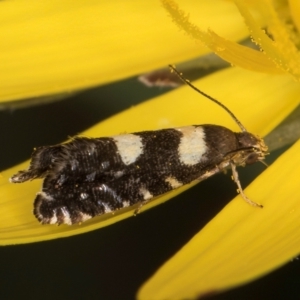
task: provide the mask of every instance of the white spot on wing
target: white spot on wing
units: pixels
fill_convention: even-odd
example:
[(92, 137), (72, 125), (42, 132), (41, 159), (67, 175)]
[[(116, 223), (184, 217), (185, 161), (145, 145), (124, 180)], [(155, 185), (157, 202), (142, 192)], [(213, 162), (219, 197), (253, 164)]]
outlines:
[(50, 217), (49, 224), (57, 224), (57, 219), (56, 210), (53, 212), (53, 216), (51, 219)]
[(180, 143), (178, 148), (179, 156), (180, 161), (184, 164), (189, 165), (195, 165), (201, 161), (205, 161), (206, 158), (203, 157), (207, 150), (207, 147), (205, 141), (205, 135), (203, 127), (187, 126), (188, 127), (175, 128), (179, 131), (184, 135), (181, 137)]
[(72, 223), (68, 209), (65, 207), (61, 207), (60, 209), (63, 215), (64, 215), (63, 220), (65, 224), (72, 225)]
[(143, 197), (144, 200), (148, 200), (152, 198), (153, 198), (153, 196), (148, 190), (144, 188), (140, 188), (139, 193), (140, 191), (140, 193)]
[(63, 185), (64, 181), (65, 183), (66, 177), (64, 174), (62, 174), (58, 177), (60, 178), (57, 180), (58, 185), (61, 185), (59, 186)]
[(79, 164), (79, 163), (76, 159), (72, 159), (71, 161), (70, 159), (71, 170), (74, 171), (78, 168)]
[(42, 191), (41, 191), (36, 194), (41, 196), (43, 200), (52, 201), (54, 200), (53, 197), (46, 193)]
[(130, 206), (130, 202), (128, 201), (124, 201), (122, 203), (124, 208), (125, 207), (129, 207)]
[(101, 163), (101, 168), (104, 169), (105, 169), (109, 168), (110, 164), (108, 161), (105, 161)]
[(102, 204), (104, 208), (105, 213), (109, 213), (113, 211), (112, 210), (108, 205), (109, 204), (103, 203)]
[(123, 177), (124, 171), (116, 171), (115, 175), (114, 173), (115, 178), (120, 178), (122, 175)]
[(113, 137), (114, 140), (118, 149), (118, 152), (120, 155), (124, 164), (128, 165), (135, 162), (139, 156), (143, 153), (143, 147), (141, 137), (138, 136), (133, 134), (128, 134), (124, 135), (121, 135)]
[(169, 183), (172, 188), (175, 189), (183, 185), (182, 183), (175, 178), (170, 176), (166, 178), (165, 181)]
[(81, 222), (83, 222), (89, 219), (91, 219), (91, 216), (87, 214), (83, 213), (80, 213), (81, 218)]
[(81, 199), (84, 200), (88, 198), (90, 196), (86, 193), (81, 193), (80, 196)]

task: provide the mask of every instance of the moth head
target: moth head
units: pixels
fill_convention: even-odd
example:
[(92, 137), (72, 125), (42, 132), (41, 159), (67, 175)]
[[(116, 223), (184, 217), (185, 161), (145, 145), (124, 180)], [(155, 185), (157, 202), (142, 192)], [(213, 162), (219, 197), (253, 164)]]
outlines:
[(258, 136), (255, 135), (248, 132), (240, 132), (242, 133), (237, 133), (238, 143), (238, 154), (239, 152), (238, 159), (238, 164), (242, 165), (245, 164), (252, 164), (258, 161), (264, 160), (265, 157), (268, 153), (268, 148), (264, 142), (263, 139)]

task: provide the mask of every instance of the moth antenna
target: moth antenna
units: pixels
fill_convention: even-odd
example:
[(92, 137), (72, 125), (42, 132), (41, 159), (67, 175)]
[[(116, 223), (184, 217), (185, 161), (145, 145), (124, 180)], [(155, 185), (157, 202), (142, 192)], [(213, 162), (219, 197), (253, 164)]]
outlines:
[(200, 90), (196, 87), (178, 71), (174, 65), (169, 65), (169, 67), (171, 70), (171, 72), (175, 72), (178, 77), (185, 83), (191, 87), (193, 89), (202, 95), (214, 102), (221, 107), (230, 115), (240, 128), (242, 132), (247, 132), (246, 128), (242, 125), (242, 124), (237, 118), (226, 106), (216, 99), (212, 97)]

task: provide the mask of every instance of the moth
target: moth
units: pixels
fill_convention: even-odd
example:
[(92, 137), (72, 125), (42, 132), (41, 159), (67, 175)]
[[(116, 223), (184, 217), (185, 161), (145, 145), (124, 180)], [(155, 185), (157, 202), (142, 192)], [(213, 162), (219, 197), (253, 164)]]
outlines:
[(196, 125), (151, 131), (146, 131), (100, 138), (75, 137), (69, 142), (52, 146), (45, 146), (35, 149), (32, 155), (29, 168), (18, 172), (9, 179), (13, 183), (20, 183), (38, 178), (44, 179), (41, 191), (37, 193), (34, 203), (34, 215), (43, 224), (77, 224), (99, 215), (115, 212), (120, 209), (138, 204), (135, 214), (151, 199), (194, 181), (201, 181), (230, 167), (232, 171), (234, 180), (243, 199), (253, 206), (263, 207), (250, 200), (244, 193), (239, 180), (236, 167), (251, 164), (264, 159), (268, 149), (264, 142), (260, 137), (248, 132), (241, 123), (229, 109), (217, 100), (199, 90), (180, 74), (174, 66), (169, 66), (182, 80), (192, 88), (224, 109), (235, 120), (242, 132), (234, 132), (222, 126), (216, 125)]

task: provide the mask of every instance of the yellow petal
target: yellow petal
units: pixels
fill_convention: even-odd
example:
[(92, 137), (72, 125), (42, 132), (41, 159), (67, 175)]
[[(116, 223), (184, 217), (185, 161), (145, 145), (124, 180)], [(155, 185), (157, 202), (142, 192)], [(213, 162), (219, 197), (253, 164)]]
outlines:
[[(299, 86), (287, 76), (269, 76), (240, 70), (236, 68), (220, 72), (194, 83), (200, 88), (223, 102), (236, 114), (249, 131), (263, 136), (275, 127), (298, 103)], [(107, 136), (124, 132), (131, 132), (195, 124), (219, 124), (238, 131), (238, 127), (234, 122), (222, 109), (196, 93), (187, 86), (132, 108), (95, 126), (82, 134), (91, 137)], [(41, 181), (37, 180), (19, 185), (8, 184), (8, 178), (17, 171), (28, 167), (29, 161), (12, 168), (1, 173), (0, 186), (0, 244), (4, 245), (9, 244), (26, 243), (74, 235), (99, 228), (133, 215), (133, 208), (119, 212), (114, 215), (105, 215), (86, 222), (79, 226), (43, 226), (39, 224), (32, 214), (32, 204), (36, 194), (40, 189)], [(144, 206), (143, 211), (166, 200), (175, 194), (171, 193)], [(178, 190), (174, 193), (178, 193), (183, 190)]]
[[(161, 0), (165, 8), (170, 14), (173, 20), (179, 28), (183, 30), (194, 39), (203, 43), (220, 57), (234, 65), (251, 70), (268, 73), (284, 73), (270, 60), (269, 60), (265, 54), (256, 50), (243, 46), (225, 39), (215, 33), (214, 31), (218, 32), (215, 27), (207, 32), (202, 31), (198, 26), (189, 21), (190, 16), (180, 9), (176, 3), (170, 0)], [(221, 24), (226, 24), (225, 21)]]
[[(142, 3), (138, 0), (126, 1), (107, 1), (89, 0), (85, 1), (57, 0), (48, 1), (28, 0), (17, 0), (13, 1), (0, 1), (0, 38), (1, 42), (0, 63), (0, 100), (4, 101), (74, 91), (117, 80), (191, 58), (207, 51), (179, 32), (166, 15), (159, 1), (146, 1)], [(216, 1), (216, 6), (211, 6), (206, 0), (198, 1), (189, 0), (184, 2), (184, 7), (190, 11), (206, 25), (220, 28), (221, 33), (235, 40), (243, 38), (246, 33), (245, 27), (241, 26), (242, 21), (233, 4), (225, 1)], [(216, 16), (224, 14), (231, 20), (230, 26), (223, 26)]]
[(267, 26), (275, 40), (273, 41), (260, 26), (255, 20), (244, 1), (238, 0), (234, 0), (240, 12), (245, 19), (245, 21), (249, 29), (251, 35), (260, 46), (268, 58), (280, 69), (294, 76), (295, 80), (300, 80), (300, 57), (299, 52), (295, 44), (291, 40), (288, 32), (283, 23), (279, 18), (272, 4), (269, 0), (260, 1), (260, 11), (263, 15), (267, 23)]
[(263, 203), (264, 208), (260, 210), (248, 207), (237, 197), (228, 205), (199, 233), (162, 267), (156, 273), (142, 288), (139, 293), (139, 299), (187, 299), (198, 298), (210, 292), (215, 293), (239, 284), (243, 284), (267, 273), (284, 264), (291, 258), (299, 254), (300, 250), (300, 239), (299, 235), (300, 215), (299, 179), (300, 167), (300, 141), (273, 164), (246, 189), (247, 194)]
[(208, 31), (211, 38), (211, 42), (210, 47), (216, 54), (225, 60), (236, 66), (238, 66), (249, 70), (273, 74), (279, 74), (284, 72), (276, 67), (274, 63), (267, 58), (265, 54), (261, 52), (238, 44), (225, 39), (219, 36), (212, 31)]
[(295, 0), (289, 0), (288, 2), (289, 4), (291, 16), (292, 16), (294, 24), (295, 24), (299, 32), (300, 30), (300, 5), (299, 1)]

